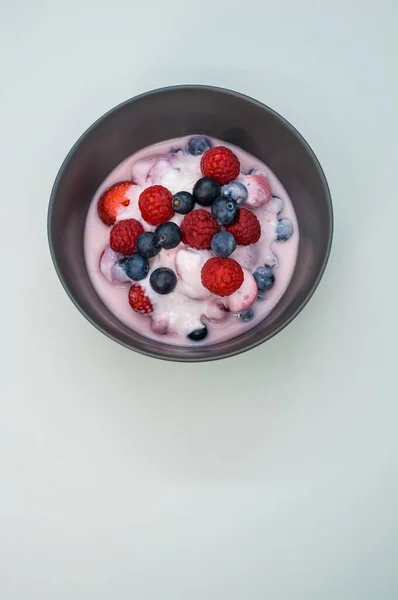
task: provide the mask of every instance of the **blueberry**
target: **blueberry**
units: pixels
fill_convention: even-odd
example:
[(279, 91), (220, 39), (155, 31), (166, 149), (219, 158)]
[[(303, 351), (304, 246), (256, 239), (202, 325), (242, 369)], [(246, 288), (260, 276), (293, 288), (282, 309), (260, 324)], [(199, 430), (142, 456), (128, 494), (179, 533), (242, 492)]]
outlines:
[(159, 225), (156, 229), (154, 233), (154, 241), (156, 245), (162, 248), (167, 249), (171, 249), (176, 247), (181, 241), (182, 237), (180, 227), (176, 223), (172, 222), (166, 222)]
[(208, 334), (208, 330), (206, 325), (203, 325), (203, 327), (198, 329), (193, 330), (187, 337), (193, 341), (198, 342), (196, 341), (201, 341), (206, 338)]
[(220, 197), (213, 202), (211, 209), (212, 214), (218, 223), (222, 225), (226, 225), (232, 222), (235, 218), (237, 214), (238, 210), (237, 205), (235, 201), (226, 197)]
[(221, 187), (219, 183), (213, 179), (209, 177), (203, 177), (197, 181), (194, 187), (193, 192), (194, 200), (199, 204), (203, 206), (210, 206), (216, 198), (218, 198), (221, 194)]
[(155, 292), (159, 294), (164, 295), (171, 293), (175, 288), (177, 283), (177, 279), (176, 275), (173, 270), (168, 268), (162, 267), (156, 269), (151, 273), (150, 278), (150, 283)]
[(215, 234), (212, 239), (211, 244), (211, 248), (213, 252), (216, 256), (226, 258), (232, 254), (236, 248), (237, 244), (234, 236), (230, 233), (226, 231), (222, 231)]
[(227, 184), (223, 186), (221, 191), (222, 195), (231, 199), (235, 201), (238, 206), (243, 204), (246, 200), (248, 196), (248, 192), (246, 186), (239, 182), (233, 182)]
[(190, 212), (194, 207), (195, 201), (191, 193), (185, 191), (181, 191), (174, 195), (172, 201), (172, 206), (175, 212), (182, 214), (186, 214)]
[(149, 264), (148, 259), (138, 254), (133, 254), (125, 260), (123, 265), (126, 275), (131, 279), (137, 281), (144, 279), (148, 275), (149, 269)]
[(195, 136), (190, 139), (187, 146), (187, 152), (192, 155), (198, 156), (199, 155), (203, 155), (206, 151), (212, 147), (212, 145), (210, 141), (207, 137), (203, 136)]
[(156, 245), (154, 239), (154, 232), (144, 232), (138, 237), (136, 245), (137, 253), (146, 258), (150, 258), (156, 256), (160, 252), (161, 248)]
[(275, 275), (270, 267), (264, 266), (266, 267), (259, 267), (254, 271), (253, 276), (256, 282), (259, 292), (265, 292), (269, 290), (273, 287), (275, 280)]
[(282, 219), (278, 221), (276, 228), (276, 237), (277, 241), (282, 242), (287, 241), (291, 236), (293, 232), (293, 226), (290, 220), (286, 219)]
[(254, 317), (254, 312), (252, 308), (250, 307), (246, 309), (239, 312), (237, 315), (240, 320), (245, 323), (250, 322)]
[(125, 269), (125, 264), (127, 260), (127, 257), (124, 257), (116, 262), (112, 268), (112, 276), (117, 282), (121, 283), (125, 283), (130, 281), (130, 279), (127, 275)]

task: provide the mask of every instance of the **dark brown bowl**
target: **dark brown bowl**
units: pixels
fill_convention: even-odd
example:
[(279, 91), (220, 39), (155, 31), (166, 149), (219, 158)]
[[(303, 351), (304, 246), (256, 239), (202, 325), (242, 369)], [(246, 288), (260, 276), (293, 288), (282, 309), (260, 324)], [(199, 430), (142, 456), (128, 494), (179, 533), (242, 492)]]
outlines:
[[(61, 167), (52, 190), (48, 214), (48, 233), (51, 255), (60, 280), (70, 298), (87, 319), (107, 336), (129, 348), (150, 356), (164, 359), (190, 362), (219, 359), (237, 354), (254, 347), (271, 338), (295, 318), (313, 294), (323, 274), (331, 248), (333, 228), (333, 214), (330, 194), (325, 176), (313, 152), (301, 135), (284, 119), (268, 107), (242, 94), (214, 87), (192, 85), (164, 88), (146, 93), (127, 101), (108, 112), (89, 128), (74, 145)], [(129, 155), (150, 144), (195, 133), (207, 134), (237, 145), (268, 164), (284, 185), (292, 200), (299, 224), (300, 238), (297, 264), (290, 284), (285, 294), (270, 314), (258, 325), (237, 337), (214, 345), (193, 347), (179, 347), (151, 340), (131, 330), (117, 319), (107, 308), (94, 290), (86, 270), (83, 247), (83, 233), (88, 207), (99, 185), (116, 165)]]

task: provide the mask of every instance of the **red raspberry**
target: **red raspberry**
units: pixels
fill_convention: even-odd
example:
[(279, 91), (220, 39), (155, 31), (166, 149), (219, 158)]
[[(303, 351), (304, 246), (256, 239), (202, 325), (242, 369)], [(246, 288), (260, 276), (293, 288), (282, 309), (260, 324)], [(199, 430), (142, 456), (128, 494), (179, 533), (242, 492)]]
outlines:
[(140, 234), (144, 232), (142, 224), (135, 219), (132, 218), (119, 221), (113, 227), (110, 232), (110, 245), (113, 251), (121, 253), (125, 255), (130, 255), (136, 251), (136, 242)]
[(260, 223), (255, 215), (249, 210), (245, 208), (240, 208), (237, 217), (233, 223), (226, 226), (226, 230), (232, 234), (233, 234), (236, 240), (237, 244), (245, 246), (256, 243), (260, 239), (261, 233), (261, 228)]
[(135, 284), (130, 287), (128, 299), (131, 307), (135, 312), (142, 314), (151, 314), (153, 311), (153, 305), (141, 286), (139, 284)]
[(100, 218), (106, 225), (111, 226), (115, 223), (118, 210), (120, 206), (128, 206), (130, 202), (127, 196), (129, 189), (136, 183), (125, 181), (123, 182), (117, 183), (106, 190), (101, 196), (97, 206), (98, 213)]
[(239, 160), (233, 152), (224, 146), (218, 146), (210, 149), (203, 155), (200, 164), (203, 175), (214, 179), (223, 185), (236, 179), (240, 172), (240, 164)]
[(170, 191), (166, 188), (160, 185), (155, 185), (147, 188), (140, 194), (139, 201), (139, 206), (143, 219), (150, 224), (156, 226), (164, 222), (169, 220), (173, 217), (174, 213), (171, 202), (173, 197)]
[(210, 249), (212, 237), (219, 231), (219, 226), (211, 214), (207, 211), (203, 209), (197, 209), (187, 214), (184, 218), (181, 224), (182, 241), (187, 245), (197, 249)]
[(230, 258), (220, 258), (216, 257), (208, 260), (204, 265), (201, 272), (201, 279), (203, 286), (207, 288), (211, 293), (221, 296), (229, 296), (240, 288), (244, 279), (244, 274), (242, 268), (238, 262)]

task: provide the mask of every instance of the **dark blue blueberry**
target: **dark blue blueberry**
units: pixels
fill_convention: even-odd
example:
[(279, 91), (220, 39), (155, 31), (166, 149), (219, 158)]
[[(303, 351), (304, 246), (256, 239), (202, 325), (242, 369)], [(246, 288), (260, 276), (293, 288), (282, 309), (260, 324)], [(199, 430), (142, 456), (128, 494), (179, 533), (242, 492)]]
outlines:
[(125, 260), (123, 266), (127, 276), (131, 279), (137, 281), (144, 279), (148, 275), (149, 269), (149, 264), (148, 259), (138, 254), (133, 254)]
[(213, 216), (220, 225), (225, 225), (232, 223), (236, 217), (238, 210), (237, 205), (235, 201), (226, 197), (220, 197), (214, 201), (212, 205), (211, 210)]
[(191, 193), (185, 191), (181, 191), (174, 195), (172, 201), (172, 206), (175, 212), (182, 214), (186, 214), (190, 212), (194, 207), (195, 201)]
[(173, 270), (168, 268), (162, 267), (156, 269), (151, 273), (150, 278), (150, 283), (155, 292), (159, 294), (164, 295), (171, 293), (175, 288), (177, 283), (177, 279), (176, 275)]
[(227, 184), (223, 186), (221, 191), (222, 195), (231, 199), (235, 201), (238, 206), (243, 204), (246, 200), (248, 196), (248, 192), (246, 186), (239, 182), (233, 182)]
[(254, 312), (252, 308), (253, 307), (250, 307), (246, 309), (241, 311), (237, 314), (238, 318), (243, 322), (250, 322), (254, 317)]
[(282, 242), (287, 241), (291, 236), (293, 232), (293, 226), (290, 220), (286, 219), (282, 219), (278, 221), (276, 228), (276, 237), (277, 241)]
[(206, 338), (208, 334), (208, 330), (206, 325), (203, 325), (203, 327), (198, 329), (193, 330), (187, 337), (193, 341), (197, 342), (202, 340)]
[(237, 244), (234, 236), (230, 233), (226, 231), (222, 231), (215, 234), (212, 239), (211, 244), (211, 248), (213, 252), (216, 256), (226, 258), (232, 254), (236, 248)]
[(154, 239), (154, 232), (144, 232), (138, 237), (136, 245), (137, 253), (146, 258), (150, 258), (155, 256), (160, 252), (161, 248), (156, 245)]
[(181, 241), (181, 236), (182, 238), (180, 227), (176, 223), (172, 222), (166, 222), (159, 225), (156, 229), (154, 233), (154, 241), (156, 245), (162, 248), (167, 249), (171, 249), (176, 247)]
[(193, 193), (194, 199), (197, 203), (203, 206), (210, 206), (216, 198), (218, 198), (221, 194), (221, 187), (219, 183), (213, 179), (209, 177), (203, 177), (197, 181), (193, 189)]
[(187, 152), (192, 155), (198, 156), (199, 155), (203, 155), (206, 151), (212, 147), (212, 145), (210, 141), (207, 137), (203, 136), (195, 136), (190, 139), (187, 146)]
[(271, 289), (275, 282), (275, 275), (270, 267), (264, 266), (266, 267), (259, 267), (254, 271), (253, 276), (256, 282), (257, 286), (259, 292), (265, 292)]

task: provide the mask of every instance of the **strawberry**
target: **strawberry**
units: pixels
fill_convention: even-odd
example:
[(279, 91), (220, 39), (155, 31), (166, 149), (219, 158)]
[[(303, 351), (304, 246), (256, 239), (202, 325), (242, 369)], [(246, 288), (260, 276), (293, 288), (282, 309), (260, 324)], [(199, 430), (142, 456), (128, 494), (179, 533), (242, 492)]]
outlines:
[(270, 184), (267, 178), (261, 174), (252, 174), (245, 177), (244, 183), (248, 192), (248, 197), (245, 203), (246, 206), (252, 208), (257, 208), (272, 200), (272, 193)]
[(256, 243), (260, 239), (261, 233), (261, 228), (260, 223), (254, 213), (245, 208), (240, 208), (237, 217), (233, 223), (226, 226), (226, 230), (232, 234), (235, 237), (237, 244), (245, 246)]
[(140, 194), (139, 201), (139, 207), (143, 219), (150, 224), (156, 226), (171, 219), (174, 215), (174, 211), (172, 207), (172, 194), (168, 189), (160, 185), (154, 185), (147, 188)]
[(203, 209), (197, 209), (187, 214), (184, 218), (181, 224), (182, 241), (188, 246), (198, 249), (210, 249), (213, 235), (219, 231), (219, 226), (211, 214), (207, 211)]
[(141, 286), (139, 284), (135, 284), (130, 287), (128, 297), (131, 308), (136, 312), (146, 315), (153, 313), (153, 305)]
[(135, 183), (127, 181), (123, 182), (117, 183), (106, 190), (101, 196), (97, 206), (98, 214), (105, 225), (111, 226), (115, 223), (118, 210), (121, 207), (129, 206), (130, 201), (127, 196), (127, 194), (130, 189)]
[(236, 179), (240, 172), (240, 164), (239, 160), (233, 152), (224, 146), (218, 146), (210, 149), (203, 155), (200, 164), (203, 175), (214, 179), (223, 185)]
[(110, 247), (116, 252), (126, 255), (130, 255), (136, 251), (136, 244), (138, 237), (145, 231), (141, 223), (134, 218), (118, 221), (112, 228), (110, 232)]
[(238, 262), (230, 258), (220, 258), (218, 257), (209, 259), (202, 268), (201, 275), (202, 284), (212, 293), (221, 296), (229, 296), (238, 290), (242, 285), (244, 278), (244, 274), (242, 268)]

